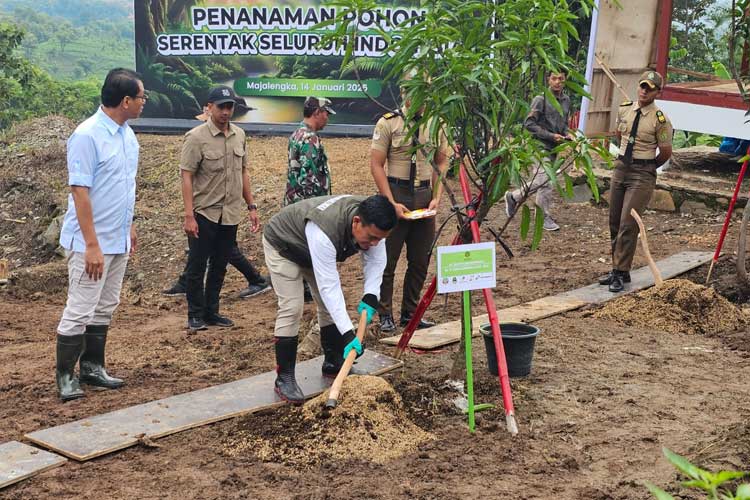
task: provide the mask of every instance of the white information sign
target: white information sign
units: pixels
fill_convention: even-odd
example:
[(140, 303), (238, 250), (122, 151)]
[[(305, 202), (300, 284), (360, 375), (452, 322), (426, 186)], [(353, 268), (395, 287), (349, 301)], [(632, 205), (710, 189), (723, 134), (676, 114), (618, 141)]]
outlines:
[(494, 288), (496, 284), (496, 250), (494, 242), (461, 245), (443, 246), (438, 247), (437, 258), (437, 275), (438, 293), (447, 293), (489, 288)]

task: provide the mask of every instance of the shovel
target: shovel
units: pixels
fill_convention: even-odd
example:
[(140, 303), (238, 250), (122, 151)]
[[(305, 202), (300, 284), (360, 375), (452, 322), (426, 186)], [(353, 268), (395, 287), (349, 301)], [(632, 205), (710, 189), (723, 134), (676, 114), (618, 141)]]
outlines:
[[(337, 407), (338, 399), (342, 385), (347, 376), (350, 371), (355, 359), (357, 355), (356, 350), (351, 349), (342, 366), (329, 391), (329, 396), (323, 409), (324, 414)], [(363, 310), (359, 320), (356, 337), (362, 342), (367, 326), (367, 311)]]

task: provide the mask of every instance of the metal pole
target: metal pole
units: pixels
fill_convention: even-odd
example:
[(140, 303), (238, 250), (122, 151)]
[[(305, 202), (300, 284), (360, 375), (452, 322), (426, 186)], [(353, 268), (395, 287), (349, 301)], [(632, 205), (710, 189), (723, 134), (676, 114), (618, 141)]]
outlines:
[[(587, 55), (587, 59), (585, 75), (586, 82), (585, 90), (590, 94), (593, 76), (594, 64), (594, 59), (596, 47), (596, 41), (598, 29), (598, 21), (600, 0), (596, 0), (592, 15), (589, 42)], [(585, 129), (587, 122), (587, 116), (591, 100), (585, 97), (582, 100), (579, 125), (578, 129), (585, 133)]]

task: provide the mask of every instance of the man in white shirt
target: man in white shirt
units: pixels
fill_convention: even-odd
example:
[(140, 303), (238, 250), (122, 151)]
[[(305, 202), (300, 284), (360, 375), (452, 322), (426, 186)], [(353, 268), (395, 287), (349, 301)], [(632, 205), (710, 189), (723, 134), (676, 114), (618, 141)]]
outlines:
[(323, 375), (335, 377), (350, 350), (355, 349), (360, 356), (364, 349), (354, 333), (354, 327), (348, 314), (336, 265), (359, 252), (362, 260), (364, 279), (364, 293), (357, 312), (367, 311), (368, 324), (377, 309), (383, 272), (387, 261), (385, 245), (379, 242), (386, 238), (397, 222), (395, 210), (387, 198), (377, 195), (369, 197), (339, 195), (313, 198), (287, 206), (271, 219), (264, 229), (263, 242), (266, 264), (279, 302), (274, 334), (277, 371), (275, 390), (282, 399), (297, 404), (304, 402), (304, 396), (295, 379), (295, 372), (299, 325), (303, 311), (303, 279), (308, 282), (317, 305), (324, 359), (322, 369)]

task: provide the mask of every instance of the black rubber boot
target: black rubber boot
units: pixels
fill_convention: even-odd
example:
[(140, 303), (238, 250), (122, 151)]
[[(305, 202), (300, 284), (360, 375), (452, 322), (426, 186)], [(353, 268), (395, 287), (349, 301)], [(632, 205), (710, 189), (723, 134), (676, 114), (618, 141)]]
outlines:
[(108, 325), (87, 325), (85, 335), (85, 349), (80, 359), (80, 381), (85, 384), (112, 389), (116, 389), (124, 385), (124, 380), (109, 376), (105, 369), (105, 350)]
[(322, 372), (323, 376), (335, 378), (344, 362), (343, 355), (343, 350), (344, 346), (342, 342), (343, 338), (334, 324), (322, 327), (320, 332), (321, 344), (324, 355), (322, 367)]
[(56, 363), (56, 382), (59, 395), (63, 402), (80, 398), (86, 395), (80, 387), (79, 380), (75, 375), (75, 368), (81, 354), (84, 349), (85, 340), (84, 335), (66, 336), (57, 334)]
[(279, 396), (282, 399), (293, 404), (301, 405), (304, 401), (304, 396), (301, 389), (296, 381), (295, 372), (298, 337), (275, 337), (275, 351), (277, 367), (277, 377), (275, 381), (275, 391)]

